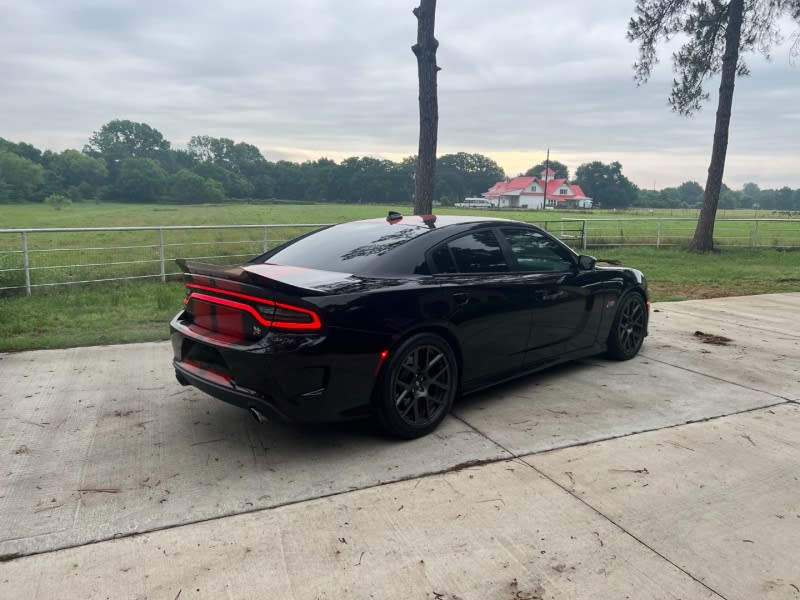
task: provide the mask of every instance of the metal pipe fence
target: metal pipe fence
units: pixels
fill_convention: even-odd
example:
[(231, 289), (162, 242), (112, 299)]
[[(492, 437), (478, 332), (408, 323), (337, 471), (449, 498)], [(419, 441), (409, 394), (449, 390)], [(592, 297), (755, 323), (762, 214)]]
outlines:
[[(582, 223), (583, 233), (583, 242), (582, 249), (592, 248), (646, 246), (659, 248), (664, 247), (687, 247), (693, 236), (697, 221), (695, 218), (643, 218), (633, 218), (561, 219), (566, 222), (575, 221)], [(800, 249), (800, 219), (759, 218), (750, 219), (719, 219), (715, 220), (714, 245), (718, 248), (747, 247), (753, 248)]]
[(29, 295), (37, 288), (111, 281), (152, 279), (163, 281), (181, 274), (174, 259), (187, 258), (222, 264), (245, 261), (269, 249), (328, 224), (307, 224), (137, 227), (9, 229), (0, 229), (0, 293), (23, 292)]
[[(167, 280), (181, 275), (174, 259), (186, 258), (221, 264), (243, 262), (280, 244), (328, 224), (305, 223), (272, 225), (216, 225), (145, 227), (6, 229), (0, 229), (0, 294), (25, 293), (29, 295), (37, 288), (122, 280)], [(580, 251), (596, 248), (639, 246), (655, 247), (686, 246), (692, 238), (697, 220), (690, 218), (643, 218), (589, 219), (530, 220)], [(740, 247), (788, 249), (800, 249), (800, 220), (796, 219), (716, 219), (715, 246), (720, 247)]]

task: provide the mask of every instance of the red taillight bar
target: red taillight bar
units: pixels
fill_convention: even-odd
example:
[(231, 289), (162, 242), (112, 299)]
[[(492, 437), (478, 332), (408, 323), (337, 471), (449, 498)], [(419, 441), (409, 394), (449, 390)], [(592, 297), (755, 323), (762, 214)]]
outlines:
[(187, 288), (192, 289), (203, 290), (234, 297), (256, 303), (283, 309), (304, 314), (310, 318), (310, 322), (301, 323), (288, 321), (270, 320), (261, 315), (253, 306), (239, 302), (205, 294), (194, 292), (190, 294), (189, 299), (196, 298), (203, 301), (241, 310), (248, 313), (264, 326), (296, 330), (319, 330), (322, 326), (320, 318), (314, 311), (296, 306), (282, 303), (241, 293), (193, 283), (185, 283)]

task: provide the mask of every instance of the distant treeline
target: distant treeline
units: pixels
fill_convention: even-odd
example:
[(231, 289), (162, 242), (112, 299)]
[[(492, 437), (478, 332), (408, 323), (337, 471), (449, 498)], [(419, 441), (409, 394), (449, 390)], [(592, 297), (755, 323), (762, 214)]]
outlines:
[[(115, 119), (94, 132), (82, 150), (43, 151), (26, 142), (13, 143), (0, 137), (0, 202), (44, 202), (60, 205), (78, 201), (102, 200), (135, 203), (207, 203), (274, 199), (329, 202), (411, 204), (413, 196), (416, 159), (413, 155), (398, 162), (368, 157), (350, 157), (338, 163), (326, 158), (300, 163), (266, 160), (256, 146), (226, 138), (193, 136), (185, 149), (174, 149), (159, 131), (144, 123)], [(697, 182), (686, 182), (678, 187), (658, 191), (640, 190), (623, 175), (621, 163), (604, 164), (597, 161), (579, 166), (573, 180), (602, 208), (625, 208), (630, 206), (680, 208), (697, 206), (702, 200), (702, 188)], [(486, 156), (461, 152), (437, 158), (435, 199), (447, 206), (468, 197), (478, 197), (495, 183), (507, 179), (502, 167)], [(775, 210), (800, 210), (800, 189), (761, 190), (751, 182), (738, 192), (724, 187), (719, 203), (721, 208), (759, 208)], [(557, 176), (569, 178), (569, 169), (557, 161), (549, 161)], [(540, 162), (525, 174), (539, 175), (544, 165)]]

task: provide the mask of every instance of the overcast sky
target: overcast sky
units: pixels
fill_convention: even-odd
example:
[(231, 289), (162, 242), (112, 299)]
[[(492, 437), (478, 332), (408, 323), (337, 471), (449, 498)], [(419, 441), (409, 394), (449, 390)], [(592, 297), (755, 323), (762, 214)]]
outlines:
[[(23, 0), (0, 0), (0, 138), (29, 142), (42, 149), (82, 148), (93, 131), (115, 118), (145, 122), (162, 132), (174, 147), (184, 147), (192, 135), (211, 135), (256, 144), (268, 160), (303, 160), (367, 155), (398, 160), (416, 153), (419, 127), (416, 60), (409, 47), (416, 41), (415, 0)], [(660, 48), (661, 65), (650, 83), (637, 88), (632, 79), (636, 48), (624, 38), (634, 1), (438, 0), (436, 21), (439, 73), (439, 154), (462, 151), (486, 154), (513, 176), (544, 159), (546, 150), (574, 171), (580, 164), (594, 160), (622, 162), (624, 173), (641, 187), (658, 189), (694, 179), (704, 185), (712, 141), (718, 79), (708, 87), (712, 97), (698, 116), (686, 119), (671, 112), (667, 103), (672, 78), (670, 48)], [(734, 189), (751, 180), (763, 187), (800, 187), (800, 65), (791, 66), (789, 40), (773, 49), (771, 62), (750, 54), (751, 77), (737, 80), (725, 180)]]

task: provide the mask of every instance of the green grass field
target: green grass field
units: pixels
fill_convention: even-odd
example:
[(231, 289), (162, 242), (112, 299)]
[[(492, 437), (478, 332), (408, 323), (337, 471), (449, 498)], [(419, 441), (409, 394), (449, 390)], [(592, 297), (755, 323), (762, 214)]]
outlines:
[[(363, 204), (299, 204), (277, 203), (198, 205), (154, 205), (86, 202), (73, 204), (58, 210), (45, 204), (12, 204), (0, 205), (0, 228), (89, 227), (189, 225), (311, 223), (339, 222), (356, 219), (384, 216), (388, 210), (397, 210), (402, 213), (412, 214), (411, 206)], [(610, 218), (697, 218), (697, 209), (633, 209), (625, 211), (550, 211), (504, 210), (500, 213), (507, 218), (526, 220), (558, 220), (564, 217), (597, 219)], [(786, 214), (775, 214), (745, 210), (738, 211), (720, 210), (717, 218), (755, 218), (786, 217)], [(435, 212), (443, 214), (462, 214), (466, 209), (436, 207)], [(795, 216), (800, 222), (800, 214)], [(478, 214), (484, 211), (472, 211)]]
[[(590, 247), (585, 253), (642, 269), (648, 276), (654, 301), (675, 300), (800, 290), (800, 253), (777, 249), (783, 236), (800, 236), (800, 219), (782, 224), (780, 231), (770, 229), (772, 221), (758, 221), (758, 242), (775, 248), (751, 248), (754, 224), (750, 221), (721, 221), (716, 228), (723, 240), (738, 239), (738, 245), (710, 255), (687, 254), (681, 247), (693, 230), (696, 211), (666, 211), (651, 213), (591, 213), (551, 211), (501, 211), (501, 216), (539, 223), (557, 235), (569, 237), (571, 225), (561, 223), (561, 218), (587, 218)], [(0, 298), (0, 351), (160, 340), (168, 338), (168, 320), (181, 307), (182, 284), (143, 278), (135, 281), (38, 287), (30, 297), (11, 292)], [(245, 204), (178, 207), (79, 203), (59, 211), (45, 205), (7, 205), (0, 207), (0, 228), (84, 227), (328, 223), (385, 215), (391, 207), (411, 214), (410, 208), (379, 205), (333, 205)], [(35, 234), (29, 240), (32, 259), (43, 267), (31, 275), (35, 284), (63, 278), (65, 269), (54, 265), (114, 262), (127, 263), (111, 267), (101, 266), (71, 267), (68, 280), (112, 276), (121, 269), (129, 276), (158, 273), (158, 233), (95, 232), (88, 234)], [(173, 259), (182, 255), (212, 252), (222, 262), (234, 255), (251, 256), (261, 252), (265, 244), (263, 228), (237, 231), (233, 239), (224, 230), (165, 233), (168, 272), (178, 272)], [(19, 262), (19, 234), (0, 235), (0, 282), (20, 284), (19, 273), (2, 273)], [(287, 231), (269, 230), (266, 245), (271, 246), (305, 231), (294, 227)], [(662, 248), (636, 246), (659, 235), (658, 218), (664, 219), (660, 226)], [(436, 208), (439, 214), (458, 214), (464, 209)], [(752, 211), (741, 211), (739, 218), (752, 218)], [(499, 214), (477, 210), (476, 214)], [(667, 221), (671, 217), (686, 221)]]

